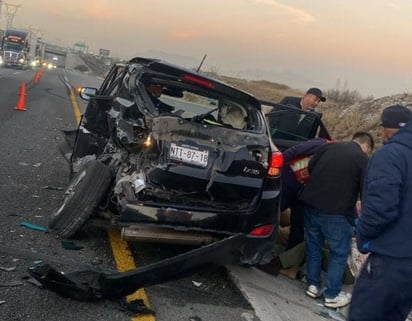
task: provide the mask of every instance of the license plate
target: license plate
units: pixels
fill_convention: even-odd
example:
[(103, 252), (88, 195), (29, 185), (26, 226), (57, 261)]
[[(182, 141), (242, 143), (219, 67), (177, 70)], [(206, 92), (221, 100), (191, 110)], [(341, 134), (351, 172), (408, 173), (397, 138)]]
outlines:
[(191, 148), (180, 146), (172, 142), (170, 149), (170, 159), (184, 162), (190, 164), (203, 167), (207, 166), (209, 152), (206, 150), (202, 150)]

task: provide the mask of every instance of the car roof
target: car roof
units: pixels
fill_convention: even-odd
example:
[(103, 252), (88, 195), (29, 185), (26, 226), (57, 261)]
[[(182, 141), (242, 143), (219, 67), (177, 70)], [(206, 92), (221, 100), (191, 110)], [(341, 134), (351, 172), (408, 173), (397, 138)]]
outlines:
[(258, 110), (261, 110), (261, 105), (258, 99), (246, 92), (223, 82), (209, 77), (205, 75), (195, 71), (180, 67), (162, 60), (158, 59), (138, 57), (134, 57), (127, 63), (132, 64), (140, 64), (146, 68), (145, 72), (148, 73), (152, 72), (164, 74), (179, 79), (179, 81), (204, 87), (213, 92), (241, 101), (246, 102)]

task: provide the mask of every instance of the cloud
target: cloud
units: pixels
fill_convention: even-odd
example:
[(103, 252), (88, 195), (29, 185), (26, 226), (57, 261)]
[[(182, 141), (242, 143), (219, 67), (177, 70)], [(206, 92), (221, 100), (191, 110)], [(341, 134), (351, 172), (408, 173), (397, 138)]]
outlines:
[(296, 20), (300, 22), (313, 22), (317, 20), (314, 16), (303, 10), (295, 7), (280, 3), (278, 1), (272, 0), (252, 0), (253, 2), (266, 5), (278, 10), (282, 10), (290, 15)]
[(45, 6), (47, 13), (52, 16), (57, 17), (73, 18), (79, 20), (100, 21), (117, 20), (115, 19), (124, 20), (130, 18), (130, 11), (123, 9), (125, 8), (117, 3), (112, 3), (107, 0), (91, 0), (87, 1), (77, 0), (73, 0), (68, 3), (50, 3)]

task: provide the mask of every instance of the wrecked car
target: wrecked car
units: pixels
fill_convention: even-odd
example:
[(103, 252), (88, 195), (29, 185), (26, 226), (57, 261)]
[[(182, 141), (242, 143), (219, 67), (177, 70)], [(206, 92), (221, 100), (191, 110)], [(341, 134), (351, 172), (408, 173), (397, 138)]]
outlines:
[(58, 209), (51, 216), (48, 227), (60, 238), (73, 238), (91, 218), (104, 218), (121, 230), (122, 237), (127, 240), (205, 245), (241, 234), (245, 242), (236, 245), (240, 263), (256, 264), (264, 254), (272, 250), (279, 221), (280, 178), (282, 163), (282, 155), (270, 138), (269, 128), (259, 101), (251, 95), (200, 73), (179, 67), (160, 60), (144, 58), (134, 58), (127, 63), (114, 65), (99, 88), (83, 87), (79, 96), (89, 102), (77, 130), (66, 132), (67, 146), (61, 147), (71, 167), (71, 180)]

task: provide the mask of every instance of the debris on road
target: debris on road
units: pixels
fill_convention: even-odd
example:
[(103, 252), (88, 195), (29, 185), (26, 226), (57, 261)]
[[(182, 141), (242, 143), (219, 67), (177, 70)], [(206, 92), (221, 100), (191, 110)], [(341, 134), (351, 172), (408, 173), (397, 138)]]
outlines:
[(47, 228), (46, 227), (35, 224), (25, 221), (24, 221), (20, 223), (20, 227), (21, 226), (34, 230), (45, 232), (47, 232)]
[(137, 299), (129, 302), (123, 302), (122, 305), (123, 310), (127, 310), (131, 312), (135, 315), (146, 314), (153, 314), (154, 316), (154, 311), (153, 311), (147, 307), (144, 303), (142, 299)]
[(55, 292), (61, 296), (83, 301), (91, 301), (105, 299), (115, 299), (123, 297), (132, 293), (140, 288), (155, 285), (185, 277), (197, 272), (214, 269), (229, 264), (239, 264), (239, 252), (245, 243), (245, 235), (239, 233), (224, 239), (184, 253), (164, 260), (159, 262), (140, 267), (134, 270), (123, 272), (105, 272), (100, 269), (92, 270), (81, 270), (67, 273), (63, 273), (57, 270), (47, 263), (36, 265), (29, 267), (29, 274), (38, 281), (46, 288)]
[(69, 250), (80, 250), (84, 248), (84, 246), (79, 245), (72, 241), (68, 240), (61, 240), (61, 244), (64, 249)]
[(59, 191), (63, 191), (65, 189), (62, 187), (49, 186), (45, 185), (47, 186), (42, 186), (41, 189), (55, 190)]
[(18, 280), (13, 280), (6, 283), (0, 283), (0, 287), (16, 287), (24, 285), (24, 283)]
[(197, 282), (193, 280), (192, 279), (192, 283), (197, 287), (199, 287), (203, 284), (201, 282)]
[(0, 270), (2, 271), (9, 272), (14, 271), (16, 268), (16, 266), (8, 267), (4, 267), (0, 266)]

